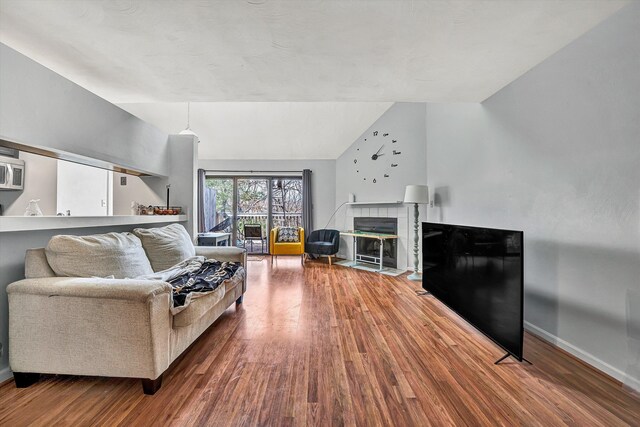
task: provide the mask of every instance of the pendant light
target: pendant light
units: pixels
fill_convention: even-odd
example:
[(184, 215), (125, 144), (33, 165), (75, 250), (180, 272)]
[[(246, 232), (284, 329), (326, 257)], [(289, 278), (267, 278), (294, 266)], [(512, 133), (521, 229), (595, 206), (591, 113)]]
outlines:
[(187, 105), (188, 109), (187, 114), (187, 125), (185, 129), (178, 133), (181, 135), (190, 135), (194, 136), (199, 139), (196, 133), (191, 130), (190, 125), (190, 102), (188, 102)]

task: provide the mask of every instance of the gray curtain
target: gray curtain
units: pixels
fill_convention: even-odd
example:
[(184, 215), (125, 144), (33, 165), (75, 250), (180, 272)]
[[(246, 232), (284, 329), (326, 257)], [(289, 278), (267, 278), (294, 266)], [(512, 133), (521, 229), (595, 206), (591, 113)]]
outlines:
[(207, 231), (205, 221), (205, 184), (206, 174), (204, 169), (197, 169), (197, 209), (198, 231), (200, 233)]
[(313, 229), (313, 205), (312, 201), (311, 178), (311, 170), (305, 168), (302, 173), (302, 188), (303, 204), (302, 221), (302, 225), (305, 231), (305, 235), (309, 235)]

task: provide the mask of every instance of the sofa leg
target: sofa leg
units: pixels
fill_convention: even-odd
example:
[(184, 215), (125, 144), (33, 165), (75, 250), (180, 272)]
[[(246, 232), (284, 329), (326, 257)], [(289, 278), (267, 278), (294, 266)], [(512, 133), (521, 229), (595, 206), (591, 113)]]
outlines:
[(34, 384), (39, 381), (40, 377), (40, 373), (27, 373), (13, 372), (15, 383), (17, 388), (26, 388)]
[(243, 295), (241, 295), (236, 301), (236, 305), (239, 305), (243, 303)]
[(149, 395), (153, 395), (161, 388), (162, 382), (162, 375), (163, 377), (162, 373), (158, 378), (154, 379), (142, 379), (142, 383), (144, 394)]
[(329, 254), (328, 259), (329, 265), (332, 266), (332, 256), (330, 255)]

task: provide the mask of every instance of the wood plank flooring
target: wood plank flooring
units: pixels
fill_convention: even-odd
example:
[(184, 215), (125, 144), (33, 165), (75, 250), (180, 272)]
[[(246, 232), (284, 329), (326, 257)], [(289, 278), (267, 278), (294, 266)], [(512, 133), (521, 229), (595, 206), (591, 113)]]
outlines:
[(433, 298), (415, 296), (417, 284), (402, 277), (397, 278), (311, 261), (303, 269), (298, 258), (280, 257), (272, 268), (268, 259), (249, 262), (249, 289), (242, 306), (230, 308), (165, 374), (162, 388), (155, 396), (144, 396), (139, 380), (59, 376), (48, 376), (28, 389), (16, 389), (12, 381), (0, 387), (0, 425), (173, 425), (250, 426), (331, 425), (460, 426), (499, 425), (556, 426), (561, 425), (594, 426), (640, 425), (640, 400), (615, 382), (531, 335), (526, 336), (525, 355), (534, 365), (521, 364), (509, 359), (497, 367), (493, 363), (504, 352)]

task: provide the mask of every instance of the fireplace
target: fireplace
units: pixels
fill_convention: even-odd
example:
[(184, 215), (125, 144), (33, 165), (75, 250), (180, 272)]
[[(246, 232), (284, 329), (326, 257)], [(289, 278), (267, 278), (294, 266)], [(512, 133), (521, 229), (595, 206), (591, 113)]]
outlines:
[[(392, 234), (397, 235), (398, 227), (397, 218), (383, 217), (354, 217), (354, 230), (378, 233)], [(380, 252), (380, 240), (371, 238), (357, 238), (357, 253), (365, 256), (378, 257)], [(397, 269), (397, 239), (389, 239), (383, 241), (383, 266)]]

